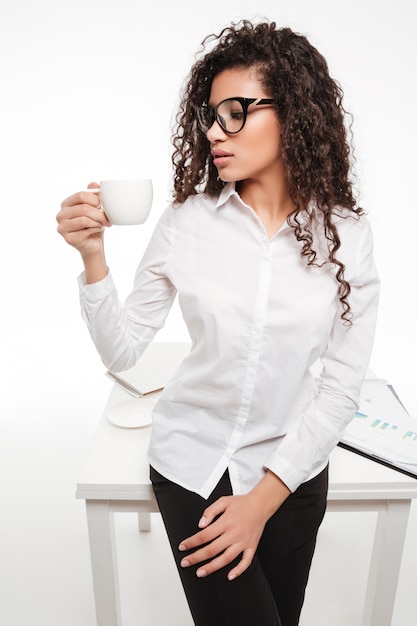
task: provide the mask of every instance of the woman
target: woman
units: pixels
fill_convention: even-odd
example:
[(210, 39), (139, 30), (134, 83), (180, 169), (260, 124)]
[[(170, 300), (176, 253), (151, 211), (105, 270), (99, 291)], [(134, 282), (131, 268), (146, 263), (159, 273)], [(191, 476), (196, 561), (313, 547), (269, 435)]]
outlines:
[[(57, 217), (59, 233), (80, 252), (86, 269), (79, 281), (83, 314), (100, 355), (109, 369), (118, 371), (132, 367), (163, 324), (177, 293), (193, 346), (155, 406), (149, 455), (151, 479), (195, 624), (199, 626), (294, 626), (298, 624), (318, 529), (326, 507), (328, 457), (355, 412), (372, 345), (379, 287), (373, 260), (371, 228), (354, 198), (350, 176), (350, 151), (346, 135), (341, 89), (328, 73), (327, 63), (305, 37), (271, 23), (254, 24), (244, 21), (206, 39), (206, 49), (192, 68), (177, 115), (177, 130), (173, 138), (174, 198), (160, 219), (137, 270), (134, 287), (123, 308), (119, 302), (104, 256), (103, 231), (109, 224), (95, 193), (80, 192), (65, 200)], [(320, 358), (322, 366), (320, 380), (314, 380), (309, 368)]]

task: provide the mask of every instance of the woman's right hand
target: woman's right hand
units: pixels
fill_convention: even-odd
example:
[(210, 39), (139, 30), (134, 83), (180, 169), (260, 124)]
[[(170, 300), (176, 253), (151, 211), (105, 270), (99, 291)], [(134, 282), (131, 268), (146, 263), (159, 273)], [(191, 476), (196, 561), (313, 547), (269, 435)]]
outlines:
[[(64, 200), (61, 205), (61, 209), (56, 218), (58, 225), (57, 229), (59, 234), (64, 238), (66, 242), (79, 251), (84, 261), (88, 261), (88, 258), (102, 256), (104, 259), (104, 247), (103, 242), (104, 228), (112, 225), (100, 207), (100, 200), (97, 192), (82, 191), (75, 194)], [(90, 183), (89, 189), (98, 189), (98, 183)]]

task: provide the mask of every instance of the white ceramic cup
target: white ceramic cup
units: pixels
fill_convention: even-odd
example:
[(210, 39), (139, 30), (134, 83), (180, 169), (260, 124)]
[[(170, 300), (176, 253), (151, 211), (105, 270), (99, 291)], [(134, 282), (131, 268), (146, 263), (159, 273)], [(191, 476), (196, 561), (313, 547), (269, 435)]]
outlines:
[(100, 192), (101, 204), (104, 211), (109, 220), (115, 225), (133, 225), (142, 224), (146, 221), (151, 209), (153, 197), (153, 189), (152, 180), (148, 179), (134, 179), (130, 180), (106, 180), (100, 181)]

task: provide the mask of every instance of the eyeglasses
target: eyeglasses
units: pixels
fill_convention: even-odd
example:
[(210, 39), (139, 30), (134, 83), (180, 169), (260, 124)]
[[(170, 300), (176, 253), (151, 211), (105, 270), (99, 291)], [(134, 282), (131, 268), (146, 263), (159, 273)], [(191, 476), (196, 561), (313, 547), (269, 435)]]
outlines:
[(203, 132), (206, 134), (216, 120), (225, 133), (236, 134), (242, 130), (246, 121), (249, 105), (260, 105), (273, 104), (275, 100), (268, 98), (252, 98), (235, 97), (228, 98), (220, 102), (217, 106), (213, 107), (205, 102), (197, 112), (198, 121)]

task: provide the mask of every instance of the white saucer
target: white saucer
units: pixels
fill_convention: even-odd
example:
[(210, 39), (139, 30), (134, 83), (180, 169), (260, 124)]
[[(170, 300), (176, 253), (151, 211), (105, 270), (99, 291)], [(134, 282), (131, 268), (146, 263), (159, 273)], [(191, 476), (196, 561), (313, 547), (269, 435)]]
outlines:
[(139, 428), (147, 426), (152, 423), (151, 414), (151, 409), (147, 410), (146, 405), (147, 403), (140, 398), (136, 399), (132, 399), (119, 402), (107, 408), (106, 412), (106, 416), (109, 422), (116, 426), (124, 428)]

